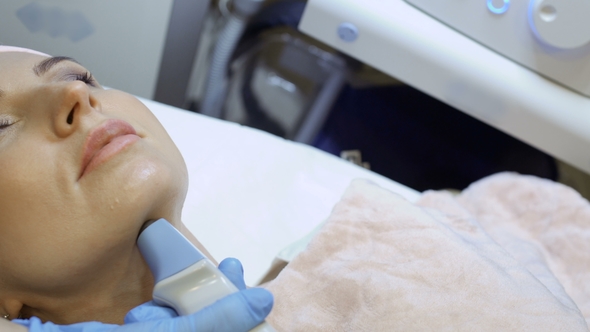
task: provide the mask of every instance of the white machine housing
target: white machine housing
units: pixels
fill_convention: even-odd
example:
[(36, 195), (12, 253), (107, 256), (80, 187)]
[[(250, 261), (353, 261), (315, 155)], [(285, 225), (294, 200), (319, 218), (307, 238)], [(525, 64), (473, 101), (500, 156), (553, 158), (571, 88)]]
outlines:
[(580, 0), (484, 0), (473, 1), (449, 0), (440, 1), (426, 0), (406, 0), (413, 5), (464, 34), (519, 63), (584, 95), (590, 96), (590, 19), (590, 1)]
[[(590, 98), (548, 78), (484, 45), (486, 41), (478, 41), (466, 35), (481, 33), (468, 26), (463, 33), (404, 0), (309, 0), (299, 28), (303, 32), (428, 94), (553, 156), (590, 173), (590, 155), (586, 152), (590, 146)], [(487, 0), (460, 1), (456, 0), (415, 0), (433, 8), (457, 2), (452, 8), (458, 12), (478, 2), (482, 13), (462, 13), (476, 16), (491, 15), (494, 20), (503, 15), (490, 14), (486, 9)], [(506, 33), (521, 37), (529, 33), (533, 39), (529, 26), (522, 22), (497, 28)], [(574, 62), (587, 46), (582, 46), (560, 62)], [(534, 47), (531, 42), (527, 45), (543, 50), (538, 40)], [(585, 68), (577, 67), (575, 71), (582, 72)], [(492, 35), (497, 32), (487, 31)]]

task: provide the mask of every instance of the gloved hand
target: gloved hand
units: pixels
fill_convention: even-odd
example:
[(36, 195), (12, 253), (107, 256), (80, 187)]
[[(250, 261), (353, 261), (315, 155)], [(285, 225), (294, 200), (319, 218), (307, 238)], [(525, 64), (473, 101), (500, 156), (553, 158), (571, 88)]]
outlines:
[(28, 327), (30, 332), (129, 332), (138, 331), (171, 332), (206, 332), (210, 331), (223, 332), (247, 332), (263, 322), (272, 309), (273, 301), (272, 294), (263, 288), (255, 288), (247, 289), (243, 277), (243, 271), (241, 263), (237, 259), (229, 258), (219, 263), (219, 268), (232, 282), (240, 291), (230, 295), (191, 315), (179, 317), (173, 309), (158, 306), (151, 301), (132, 309), (125, 317), (125, 325), (121, 326), (96, 322), (88, 322), (69, 325), (56, 325), (52, 323), (42, 323), (38, 318), (34, 317), (28, 320), (13, 320), (12, 322)]

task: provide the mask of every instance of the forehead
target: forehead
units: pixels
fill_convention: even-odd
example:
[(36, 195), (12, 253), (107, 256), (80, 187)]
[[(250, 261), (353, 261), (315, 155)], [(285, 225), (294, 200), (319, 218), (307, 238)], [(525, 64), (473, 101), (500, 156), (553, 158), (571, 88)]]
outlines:
[(0, 68), (20, 65), (28, 63), (33, 64), (48, 57), (45, 56), (23, 52), (0, 52)]
[(40, 55), (22, 52), (0, 52), (0, 87), (11, 82), (14, 82), (14, 80), (28, 74), (34, 75), (32, 68), (38, 63), (47, 57)]

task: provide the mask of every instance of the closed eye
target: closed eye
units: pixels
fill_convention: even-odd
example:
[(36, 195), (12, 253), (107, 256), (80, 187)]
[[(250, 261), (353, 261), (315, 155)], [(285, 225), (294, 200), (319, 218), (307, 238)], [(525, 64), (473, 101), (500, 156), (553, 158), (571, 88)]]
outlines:
[(0, 130), (6, 129), (7, 128), (13, 124), (9, 119), (0, 119)]
[(97, 83), (93, 76), (90, 72), (86, 71), (87, 72), (81, 73), (73, 74), (73, 78), (76, 80), (84, 82), (84, 83), (94, 87), (98, 86), (97, 85)]

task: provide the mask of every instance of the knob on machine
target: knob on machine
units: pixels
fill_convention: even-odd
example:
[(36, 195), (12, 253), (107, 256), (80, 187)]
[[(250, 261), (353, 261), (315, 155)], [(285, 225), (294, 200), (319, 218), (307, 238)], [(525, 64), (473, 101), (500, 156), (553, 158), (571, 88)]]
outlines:
[(573, 49), (578, 48), (590, 42), (590, 0), (531, 0), (529, 4), (528, 15), (531, 28), (539, 40), (548, 45), (561, 49)]

